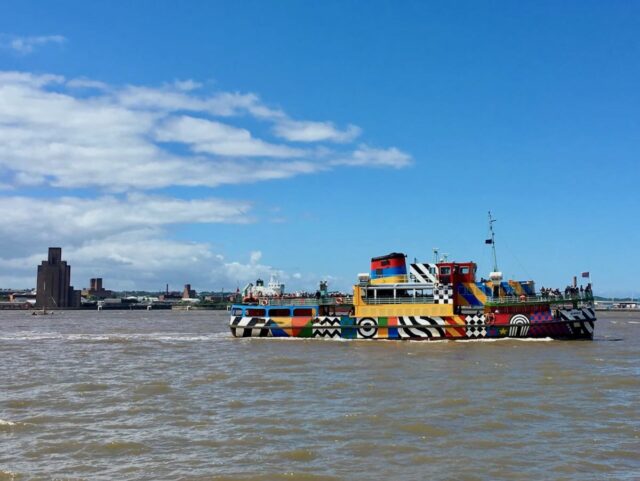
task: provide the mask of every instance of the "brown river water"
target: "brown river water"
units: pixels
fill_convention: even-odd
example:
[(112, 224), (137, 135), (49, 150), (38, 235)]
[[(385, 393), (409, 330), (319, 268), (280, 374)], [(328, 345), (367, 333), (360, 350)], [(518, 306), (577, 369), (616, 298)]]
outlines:
[(598, 312), (595, 341), (537, 341), (515, 340), (453, 342), (357, 341), (283, 339), (236, 339), (229, 334), (227, 312), (124, 311), (58, 312), (51, 316), (31, 316), (24, 312), (0, 312), (0, 480), (298, 480), (640, 480), (640, 313)]

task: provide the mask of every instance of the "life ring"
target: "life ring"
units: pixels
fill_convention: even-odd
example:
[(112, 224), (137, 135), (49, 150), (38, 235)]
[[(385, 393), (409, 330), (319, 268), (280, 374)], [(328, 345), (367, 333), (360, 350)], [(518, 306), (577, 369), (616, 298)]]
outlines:
[(336, 300), (336, 304), (342, 304), (343, 302), (343, 298), (341, 297), (337, 297)]
[(491, 312), (486, 315), (486, 324), (489, 325), (493, 325), (493, 324), (495, 321), (495, 317), (494, 313)]
[(525, 302), (526, 300), (526, 296), (523, 294), (519, 296), (520, 303), (521, 302)]
[(267, 299), (262, 299), (260, 302), (261, 305), (263, 306), (267, 306), (269, 303)]

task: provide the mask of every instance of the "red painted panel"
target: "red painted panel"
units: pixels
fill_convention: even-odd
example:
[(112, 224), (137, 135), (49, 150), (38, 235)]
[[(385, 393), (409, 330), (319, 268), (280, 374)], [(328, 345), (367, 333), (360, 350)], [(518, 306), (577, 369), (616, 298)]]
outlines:
[(406, 265), (404, 257), (398, 257), (384, 260), (379, 260), (371, 261), (371, 270), (388, 268), (389, 267), (405, 267)]

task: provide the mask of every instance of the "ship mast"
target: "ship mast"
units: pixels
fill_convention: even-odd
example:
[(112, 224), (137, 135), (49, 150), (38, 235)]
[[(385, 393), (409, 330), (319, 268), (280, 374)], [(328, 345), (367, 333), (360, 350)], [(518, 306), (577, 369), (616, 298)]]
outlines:
[(486, 243), (490, 243), (492, 245), (493, 261), (493, 271), (498, 272), (497, 258), (496, 254), (495, 239), (495, 234), (493, 228), (493, 223), (497, 220), (492, 217), (490, 210), (488, 213), (490, 234), (491, 238), (487, 239)]

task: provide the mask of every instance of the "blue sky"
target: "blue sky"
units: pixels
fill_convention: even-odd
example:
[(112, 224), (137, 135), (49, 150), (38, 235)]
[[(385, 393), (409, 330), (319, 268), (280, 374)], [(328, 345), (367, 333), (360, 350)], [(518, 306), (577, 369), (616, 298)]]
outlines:
[(564, 287), (576, 273), (591, 271), (597, 294), (640, 295), (639, 167), (640, 128), (640, 5), (633, 2), (187, 2), (0, 2), (0, 149), (0, 203), (9, 216), (0, 228), (0, 286), (24, 287), (35, 284), (35, 266), (49, 245), (61, 245), (77, 287), (88, 285), (88, 277), (103, 276), (107, 287), (152, 289), (191, 282), (196, 289), (231, 288), (276, 272), (292, 290), (312, 288), (324, 277), (337, 289), (348, 289), (359, 272), (367, 271), (370, 257), (398, 250), (427, 261), (434, 246), (458, 260), (475, 260), (484, 274), (490, 270), (490, 255), (484, 243), (489, 208), (496, 218), (498, 261), (508, 278), (535, 279), (539, 285)]

